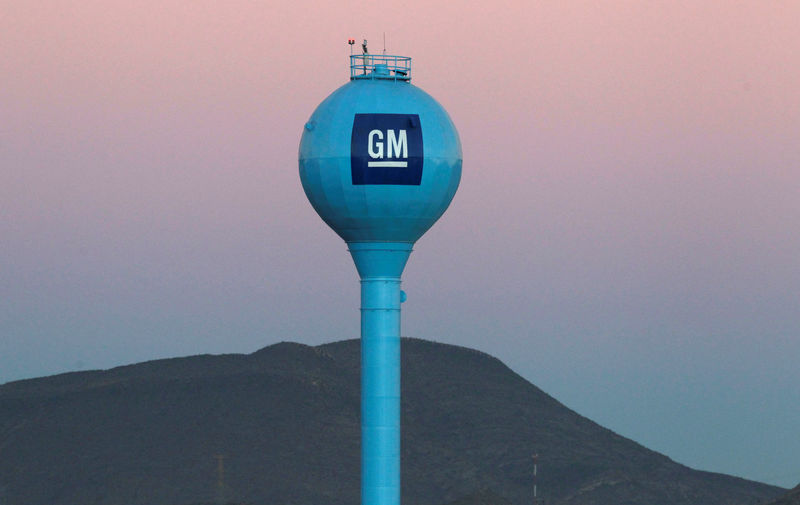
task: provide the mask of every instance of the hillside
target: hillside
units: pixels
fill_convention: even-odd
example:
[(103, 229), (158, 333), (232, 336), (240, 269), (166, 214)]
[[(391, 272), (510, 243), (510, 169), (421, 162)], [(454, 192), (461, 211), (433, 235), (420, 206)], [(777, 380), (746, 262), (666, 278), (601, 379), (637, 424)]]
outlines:
[[(359, 341), (353, 340), (315, 347), (289, 343), (276, 344), (249, 355), (200, 356), (154, 361), (102, 371), (73, 373), (0, 385), (0, 502), (4, 505), (184, 505), (222, 500), (246, 504), (349, 505), (359, 502)], [(692, 470), (620, 436), (571, 411), (490, 356), (470, 349), (424, 341), (403, 339), (403, 503), (410, 505), (436, 505), (497, 495), (516, 505), (531, 503), (531, 454), (538, 451), (540, 493), (549, 504), (748, 505), (775, 498), (785, 490), (729, 476)], [(217, 455), (224, 455), (224, 483), (221, 489), (217, 480)]]
[(504, 498), (499, 496), (492, 492), (487, 490), (481, 490), (448, 503), (447, 505), (510, 505), (510, 502)]
[(769, 502), (769, 505), (800, 505), (800, 485), (797, 486), (784, 495), (773, 501)]

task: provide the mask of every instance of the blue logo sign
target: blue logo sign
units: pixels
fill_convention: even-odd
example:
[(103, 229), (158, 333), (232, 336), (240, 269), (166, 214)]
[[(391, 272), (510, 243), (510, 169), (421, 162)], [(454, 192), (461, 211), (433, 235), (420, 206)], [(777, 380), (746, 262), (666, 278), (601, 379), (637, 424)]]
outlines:
[(418, 114), (355, 114), (351, 140), (351, 161), (352, 185), (420, 185), (423, 165), (423, 143), (421, 127)]

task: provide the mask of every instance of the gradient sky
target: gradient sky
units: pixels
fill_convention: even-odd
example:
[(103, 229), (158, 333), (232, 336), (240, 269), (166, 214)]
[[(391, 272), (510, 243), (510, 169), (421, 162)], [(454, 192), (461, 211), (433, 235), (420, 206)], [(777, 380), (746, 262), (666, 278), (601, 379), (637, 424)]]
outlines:
[(800, 483), (800, 67), (800, 3), (794, 0), (477, 2), (383, 1), (372, 2), (0, 1), (0, 382), (83, 369), (105, 368), (150, 359), (202, 353), (249, 352), (284, 339), (313, 344), (359, 336), (358, 280), (344, 243), (320, 221), (304, 196), (297, 173), (297, 148), (303, 124), (319, 102), (348, 79), (347, 37), (367, 38), (376, 53), (386, 32), (388, 53), (413, 56), (414, 82), (446, 106), (461, 133), (465, 164), (461, 188), (448, 212), (418, 244), (406, 270), (403, 334), (473, 347), (490, 353), (576, 411), (683, 464), (786, 486)]

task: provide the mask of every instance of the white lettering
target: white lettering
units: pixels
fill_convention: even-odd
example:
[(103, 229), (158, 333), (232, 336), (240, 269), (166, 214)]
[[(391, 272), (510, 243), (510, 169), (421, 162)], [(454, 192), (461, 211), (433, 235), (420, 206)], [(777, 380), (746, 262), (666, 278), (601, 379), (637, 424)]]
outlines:
[(387, 135), (388, 151), (387, 158), (408, 158), (407, 134), (406, 130), (399, 130), (398, 136), (395, 135), (395, 130), (388, 130)]
[(368, 163), (367, 167), (400, 167), (404, 168), (408, 166), (408, 162), (404, 161), (372, 161)]
[[(383, 148), (383, 132), (379, 130), (371, 130), (368, 136), (368, 152), (370, 157), (374, 159), (377, 158), (383, 158), (384, 151)], [(377, 135), (378, 141), (373, 140)], [(377, 147), (377, 152), (372, 148)]]

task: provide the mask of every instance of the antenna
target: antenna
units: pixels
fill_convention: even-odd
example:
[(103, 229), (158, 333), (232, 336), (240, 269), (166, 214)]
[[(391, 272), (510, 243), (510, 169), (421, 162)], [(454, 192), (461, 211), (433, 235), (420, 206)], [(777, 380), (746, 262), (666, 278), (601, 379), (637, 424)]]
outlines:
[(539, 455), (537, 453), (532, 455), (533, 461), (533, 505), (538, 505), (544, 501), (538, 498), (537, 482), (538, 476), (537, 478), (538, 470), (538, 461)]
[(383, 34), (383, 54), (386, 55), (386, 35), (384, 31)]
[(350, 38), (348, 39), (348, 43), (350, 46), (350, 51), (351, 57), (353, 54), (353, 48), (355, 41), (355, 39), (354, 38)]
[(362, 48), (362, 54), (364, 55), (363, 60), (363, 74), (366, 75), (367, 71), (367, 66), (370, 64), (368, 56), (369, 54), (367, 46), (367, 39), (363, 39)]
[(226, 455), (218, 454), (213, 457), (217, 460), (217, 502), (221, 504), (225, 503), (225, 496), (224, 473), (224, 460), (226, 457)]

